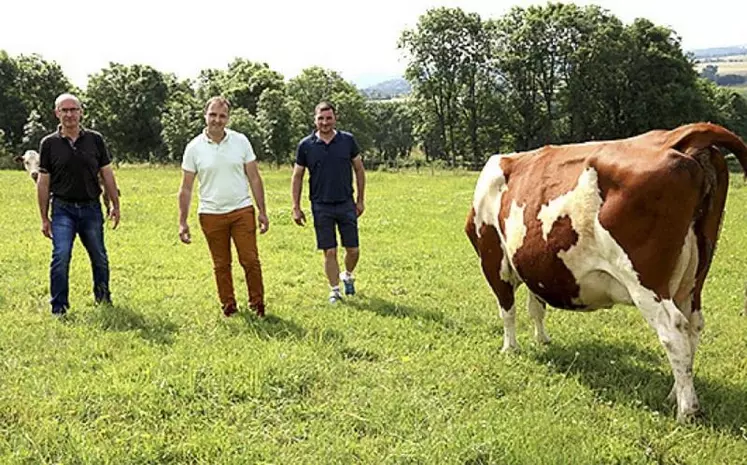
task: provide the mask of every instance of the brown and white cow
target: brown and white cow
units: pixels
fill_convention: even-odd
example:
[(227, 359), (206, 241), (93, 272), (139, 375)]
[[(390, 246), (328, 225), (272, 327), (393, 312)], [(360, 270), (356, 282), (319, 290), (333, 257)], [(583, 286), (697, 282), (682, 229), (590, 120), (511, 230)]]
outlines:
[(528, 152), (491, 156), (477, 180), (472, 208), (465, 229), (480, 258), (482, 270), (497, 298), (504, 325), (503, 351), (517, 349), (514, 292), (522, 282), (529, 290), (528, 311), (535, 324), (535, 336), (540, 343), (550, 342), (544, 328), (545, 303), (557, 308), (587, 311), (609, 307), (617, 303), (635, 305), (657, 333), (669, 359), (674, 375), (674, 385), (668, 399), (677, 401), (677, 420), (686, 421), (700, 409), (693, 383), (693, 360), (704, 322), (701, 310), (701, 295), (719, 234), (729, 181), (728, 170), (720, 147), (732, 151), (747, 174), (747, 147), (739, 137), (720, 126), (706, 123), (685, 125), (670, 131), (656, 130), (629, 139), (545, 147)]
[[(21, 156), (17, 156), (13, 159), (18, 163), (21, 163), (34, 182), (38, 180), (40, 164), (40, 156), (38, 152), (34, 150), (28, 150)], [(106, 191), (102, 175), (99, 172), (99, 183), (101, 187), (102, 195), (102, 201), (106, 211), (106, 215), (109, 215), (111, 208), (111, 200)]]

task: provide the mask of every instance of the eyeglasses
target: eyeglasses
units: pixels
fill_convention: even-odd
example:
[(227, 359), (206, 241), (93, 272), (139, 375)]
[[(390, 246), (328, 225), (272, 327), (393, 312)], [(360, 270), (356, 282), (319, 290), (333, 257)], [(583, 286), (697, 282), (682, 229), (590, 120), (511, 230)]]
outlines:
[(77, 107), (73, 108), (61, 108), (58, 110), (60, 113), (67, 114), (71, 114), (78, 113), (81, 109)]

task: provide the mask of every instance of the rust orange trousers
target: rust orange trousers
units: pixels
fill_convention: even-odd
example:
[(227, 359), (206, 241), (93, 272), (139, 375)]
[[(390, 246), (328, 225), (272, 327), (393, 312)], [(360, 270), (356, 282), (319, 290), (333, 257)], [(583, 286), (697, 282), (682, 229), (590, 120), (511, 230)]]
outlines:
[(214, 265), (214, 273), (220, 301), (223, 308), (232, 305), (236, 306), (232, 274), (231, 239), (236, 247), (239, 262), (244, 271), (248, 294), (249, 306), (255, 306), (264, 302), (264, 292), (262, 274), (257, 245), (257, 225), (254, 207), (250, 206), (222, 214), (200, 214), (199, 219), (201, 227), (207, 241)]

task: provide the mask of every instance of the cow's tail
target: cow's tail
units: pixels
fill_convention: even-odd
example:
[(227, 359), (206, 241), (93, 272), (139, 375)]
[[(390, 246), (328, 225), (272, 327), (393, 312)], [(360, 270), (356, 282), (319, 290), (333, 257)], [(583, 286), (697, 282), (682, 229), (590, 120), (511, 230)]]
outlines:
[(478, 240), (478, 236), (476, 226), (474, 221), (476, 213), (474, 208), (475, 207), (471, 208), (466, 220), (465, 228), (465, 232), (477, 254), (479, 255)]
[(735, 156), (739, 162), (747, 179), (747, 146), (740, 137), (723, 127), (712, 123), (693, 123), (695, 124), (686, 125), (672, 131), (669, 140), (669, 145), (679, 151), (685, 152), (689, 149), (703, 149), (714, 145), (720, 147), (725, 148)]

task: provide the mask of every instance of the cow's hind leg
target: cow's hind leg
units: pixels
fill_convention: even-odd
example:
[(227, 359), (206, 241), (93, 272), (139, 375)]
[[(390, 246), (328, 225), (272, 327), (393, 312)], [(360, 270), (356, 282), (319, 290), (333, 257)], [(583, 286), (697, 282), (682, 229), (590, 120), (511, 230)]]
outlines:
[(483, 256), (482, 265), (483, 271), (489, 284), (495, 293), (501, 317), (503, 321), (504, 328), (502, 352), (507, 352), (518, 351), (519, 347), (516, 338), (516, 313), (515, 309), (514, 288), (512, 284), (502, 279), (498, 268), (492, 259), (486, 259)]
[(475, 212), (473, 208), (468, 215), (465, 227), (465, 232), (479, 257), (483, 273), (496, 297), (504, 325), (504, 331), (502, 352), (519, 350), (516, 339), (514, 297), (514, 285), (510, 282), (511, 276), (507, 259), (501, 245), (501, 241), (495, 226), (482, 224), (478, 233), (475, 221)]
[(504, 334), (503, 345), (501, 351), (504, 352), (514, 352), (520, 350), (516, 339), (515, 318), (516, 314), (514, 306), (506, 309), (499, 302), (500, 314), (504, 324)]
[(502, 352), (515, 351), (519, 349), (516, 339), (514, 286), (509, 280), (511, 279), (507, 259), (501, 246), (497, 231), (493, 226), (482, 225), (481, 234), (478, 238), (470, 217), (467, 223), (466, 231), (479, 255), (483, 273), (496, 296), (504, 328)]
[[(691, 365), (693, 365), (701, 333), (704, 327), (704, 318), (700, 308), (692, 309), (692, 300), (688, 299), (681, 304), (677, 305), (689, 321), (688, 331), (688, 335), (690, 343), (691, 355)], [(677, 386), (675, 382), (667, 398), (668, 402), (675, 403), (677, 399)]]
[(541, 344), (546, 344), (550, 342), (550, 339), (546, 333), (544, 325), (544, 319), (546, 311), (544, 302), (540, 301), (531, 291), (528, 291), (527, 308), (529, 315), (533, 319), (535, 326), (535, 331), (534, 333), (536, 341)]
[(677, 403), (677, 421), (686, 422), (694, 416), (700, 408), (693, 382), (693, 360), (694, 350), (692, 338), (691, 321), (671, 300), (667, 299), (658, 302), (653, 299), (645, 299), (645, 302), (638, 302), (638, 306), (647, 322), (655, 329), (666, 352), (672, 368), (674, 379), (674, 390)]

